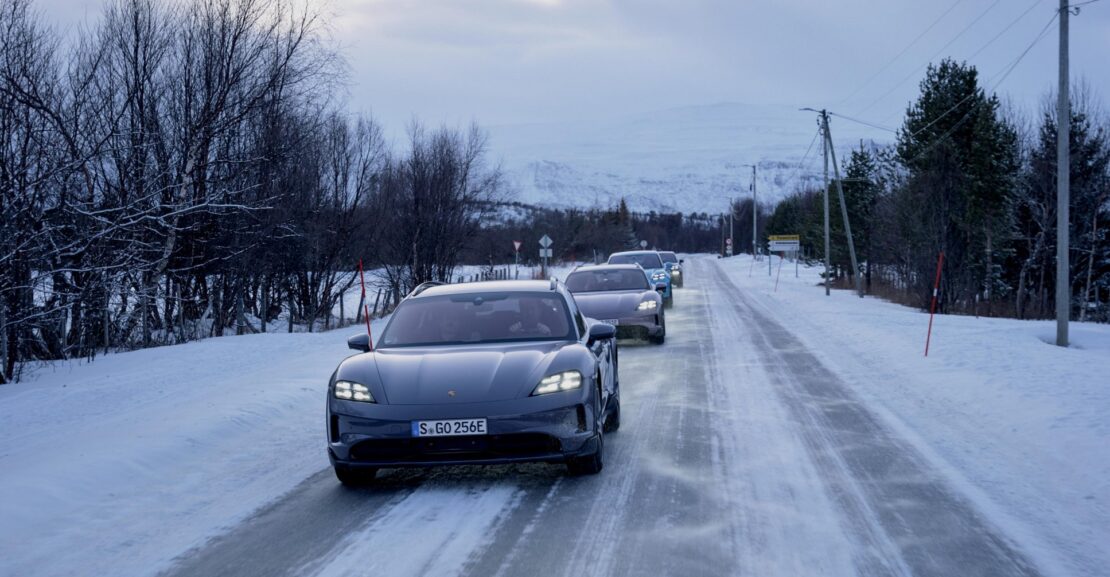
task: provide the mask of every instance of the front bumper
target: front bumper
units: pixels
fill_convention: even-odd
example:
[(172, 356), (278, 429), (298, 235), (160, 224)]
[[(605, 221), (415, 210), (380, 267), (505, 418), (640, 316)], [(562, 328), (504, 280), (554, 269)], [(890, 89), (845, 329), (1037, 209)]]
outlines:
[[(379, 405), (330, 400), (328, 414), (328, 456), (334, 466), (357, 467), (412, 467), (465, 464), (494, 464), (535, 461), (546, 462), (564, 462), (571, 458), (593, 454), (597, 449), (596, 417), (591, 404), (586, 402), (583, 395), (556, 393), (550, 397), (563, 397), (557, 400), (540, 397), (488, 403), (465, 403), (445, 405)], [(488, 434), (444, 437), (412, 437), (411, 421), (486, 417)], [(519, 406), (525, 402), (536, 405), (534, 411), (522, 413)]]
[(619, 319), (616, 326), (617, 332), (617, 337), (621, 339), (630, 338), (634, 339), (639, 338), (656, 337), (663, 333), (664, 328), (662, 324), (662, 311), (659, 311), (654, 314), (623, 318)]

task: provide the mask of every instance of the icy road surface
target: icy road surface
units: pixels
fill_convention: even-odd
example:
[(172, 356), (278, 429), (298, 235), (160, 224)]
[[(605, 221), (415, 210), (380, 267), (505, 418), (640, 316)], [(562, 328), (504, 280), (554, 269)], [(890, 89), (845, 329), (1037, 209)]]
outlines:
[(622, 429), (607, 438), (605, 471), (596, 477), (568, 478), (560, 466), (539, 465), (384, 471), (372, 488), (346, 490), (324, 469), (219, 538), (180, 556), (165, 574), (186, 576), (371, 575), (409, 576), (666, 575), (846, 576), (851, 575), (1036, 575), (1040, 572), (1007, 535), (989, 521), (914, 448), (873, 414), (848, 387), (794, 336), (726, 277), (713, 259), (688, 259), (689, 283), (676, 293), (676, 307), (668, 312), (669, 339), (664, 347), (628, 346), (621, 347)]

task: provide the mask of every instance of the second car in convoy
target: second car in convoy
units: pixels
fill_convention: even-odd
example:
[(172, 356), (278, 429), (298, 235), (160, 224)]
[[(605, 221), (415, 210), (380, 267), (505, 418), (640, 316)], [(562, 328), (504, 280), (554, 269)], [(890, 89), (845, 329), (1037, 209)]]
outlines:
[(567, 277), (566, 284), (584, 315), (617, 326), (617, 336), (623, 338), (644, 338), (661, 345), (665, 339), (666, 329), (662, 295), (649, 283), (644, 271), (637, 265), (597, 265), (578, 267)]

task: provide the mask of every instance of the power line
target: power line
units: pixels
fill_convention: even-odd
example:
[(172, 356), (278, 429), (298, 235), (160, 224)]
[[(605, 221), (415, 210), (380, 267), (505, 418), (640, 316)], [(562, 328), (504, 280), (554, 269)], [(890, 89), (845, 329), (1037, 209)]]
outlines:
[[(1035, 0), (1032, 4), (1016, 18), (1012, 21), (1001, 31), (992, 38), (967, 59), (972, 60), (990, 46), (1014, 26), (1044, 0)], [(919, 130), (918, 132), (922, 131), (949, 114), (965, 103), (973, 94), (966, 97), (935, 119), (928, 125)], [(882, 120), (883, 123), (889, 122), (892, 118), (901, 113), (897, 111)], [(916, 136), (916, 132), (912, 136)]]
[[(1013, 71), (1024, 58), (1047, 34), (1051, 26), (1056, 20), (1058, 13), (1053, 16), (1037, 36), (1025, 49), (1000, 75), (991, 87), (989, 92), (994, 93), (998, 87)], [(970, 109), (951, 127), (920, 152), (903, 164), (910, 165), (938, 146), (965, 123), (978, 109), (984, 103), (990, 100), (985, 99)], [(915, 136), (934, 124), (939, 118), (911, 134)], [(966, 101), (975, 94), (974, 92), (960, 102)]]
[(923, 31), (908, 44), (904, 48), (861, 84), (848, 96), (843, 99), (839, 104), (844, 104), (859, 93), (900, 58), (929, 32), (943, 19), (957, 7), (964, 0), (957, 0), (952, 4)]
[[(1021, 54), (1007, 65), (989, 91), (993, 93), (998, 86), (1008, 76), (1035, 45), (1041, 40), (1048, 31), (1055, 19), (1055, 15), (1045, 26), (1031, 44), (1025, 48)], [(909, 136), (914, 137), (920, 134), (965, 104), (978, 93), (972, 92), (922, 127), (913, 132)], [(1028, 8), (976, 52), (972, 57), (979, 54), (1015, 25), (1044, 0), (1035, 0)], [(829, 111), (831, 115), (871, 127), (896, 133), (897, 131), (882, 125), (876, 124), (835, 113)]]
[(817, 139), (820, 134), (820, 130), (817, 131), (811, 141), (802, 159), (795, 170), (791, 175), (784, 183), (782, 189), (786, 189), (787, 185), (791, 184), (803, 169), (810, 153)]
[(831, 116), (833, 116), (853, 122), (866, 126), (885, 131), (893, 133), (897, 133), (896, 129), (858, 119), (830, 111), (826, 112)]
[(925, 64), (916, 68), (909, 74), (900, 80), (886, 92), (859, 111), (855, 114), (861, 115), (875, 105), (880, 102), (900, 87), (907, 81), (914, 77), (954, 43), (958, 40), (991, 11), (995, 7), (1002, 1), (996, 0), (991, 4), (974, 19), (955, 36), (951, 39), (935, 53), (929, 59)]

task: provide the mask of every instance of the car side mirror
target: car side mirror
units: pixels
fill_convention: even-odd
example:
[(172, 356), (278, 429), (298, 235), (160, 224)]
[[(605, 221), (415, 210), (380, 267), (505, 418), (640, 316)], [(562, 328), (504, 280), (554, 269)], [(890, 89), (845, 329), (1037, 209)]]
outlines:
[(655, 289), (657, 292), (664, 293), (666, 292), (666, 284), (664, 283), (660, 283), (655, 285)]
[(605, 323), (595, 323), (589, 327), (589, 342), (592, 343), (601, 340), (606, 340), (614, 338), (616, 335), (616, 328), (612, 325)]
[(352, 336), (347, 339), (348, 348), (354, 350), (362, 352), (368, 352), (371, 350), (369, 334), (361, 333)]
[(679, 264), (684, 264), (684, 259), (679, 259)]

